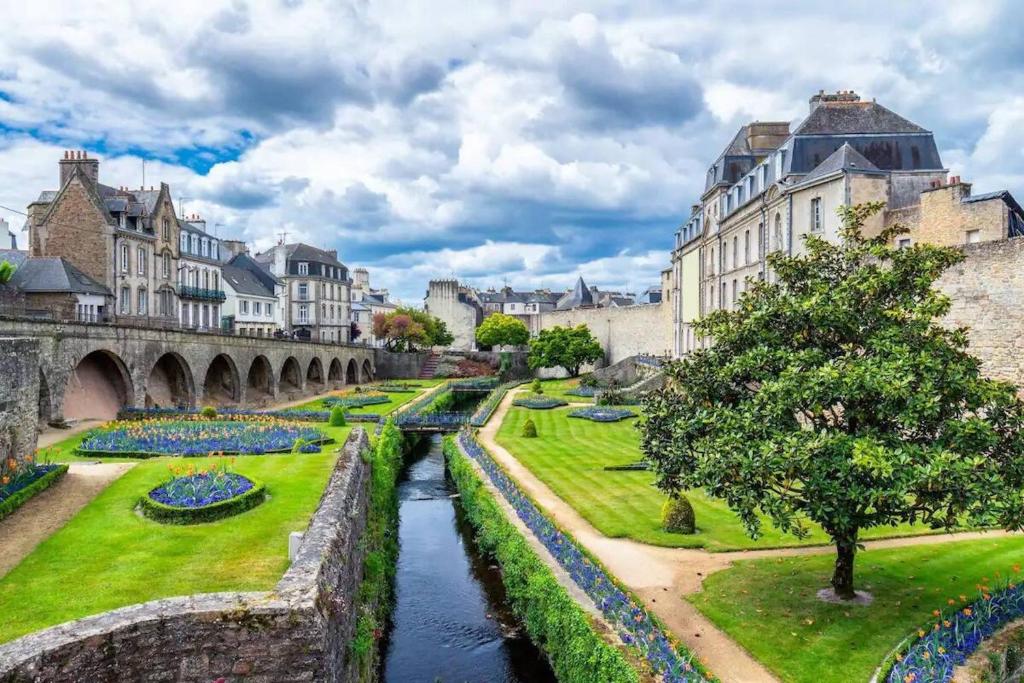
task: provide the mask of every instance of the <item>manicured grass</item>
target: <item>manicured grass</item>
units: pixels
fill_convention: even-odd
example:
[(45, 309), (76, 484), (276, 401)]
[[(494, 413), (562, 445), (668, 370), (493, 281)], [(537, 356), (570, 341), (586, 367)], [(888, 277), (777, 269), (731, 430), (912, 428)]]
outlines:
[[(613, 423), (600, 423), (567, 417), (569, 407), (543, 411), (512, 408), (499, 429), (498, 441), (602, 533), (611, 537), (628, 537), (645, 543), (675, 547), (703, 547), (711, 551), (780, 547), (829, 543), (828, 537), (818, 529), (802, 540), (778, 531), (766, 522), (762, 537), (756, 541), (750, 538), (737, 518), (724, 502), (710, 498), (697, 490), (686, 493), (695, 510), (698, 533), (691, 535), (668, 533), (661, 529), (661, 509), (667, 498), (653, 486), (654, 475), (645, 471), (606, 471), (603, 467), (637, 462), (641, 457), (635, 418)], [(863, 534), (863, 539), (928, 532), (926, 528), (904, 525), (869, 530)], [(537, 426), (538, 438), (522, 438), (522, 425), (528, 415)]]
[[(594, 403), (594, 397), (584, 397), (566, 393), (569, 390), (578, 387), (579, 383), (579, 378), (571, 378), (568, 379), (543, 380), (542, 385), (545, 396), (549, 396), (561, 399), (571, 403)], [(522, 386), (524, 389), (529, 390), (531, 385), (528, 383)]]
[(816, 599), (816, 591), (828, 585), (834, 558), (830, 555), (737, 562), (736, 566), (706, 578), (702, 593), (691, 596), (689, 601), (785, 681), (813, 683), (842, 683), (866, 680), (901, 639), (920, 626), (929, 626), (933, 610), (947, 608), (947, 599), (959, 600), (960, 595), (977, 598), (976, 584), (996, 581), (996, 571), (1007, 575), (1024, 554), (1024, 538), (1017, 537), (901, 548), (868, 550), (858, 553), (856, 567), (857, 588), (871, 591), (875, 602), (869, 606), (827, 604)]
[[(439, 379), (430, 379), (418, 380), (397, 380), (365, 385), (360, 385), (368, 391), (375, 391), (377, 386), (396, 383), (412, 385), (421, 388), (417, 391), (408, 393), (388, 393), (388, 403), (383, 403), (346, 409), (346, 413), (359, 414), (374, 414), (385, 415), (389, 414), (405, 403), (413, 400), (430, 388), (447, 380)], [(310, 401), (295, 408), (305, 410), (330, 410), (323, 404), (323, 399), (331, 395), (327, 395)]]
[(138, 498), (168, 478), (168, 464), (176, 463), (203, 465), (202, 459), (157, 459), (141, 462), (109, 487), (0, 581), (0, 642), (73, 619), (157, 598), (227, 590), (238, 591), (270, 590), (287, 569), (288, 533), (305, 529), (328, 480), (340, 447), (351, 428), (325, 428), (337, 441), (321, 454), (237, 456), (231, 469), (266, 483), (269, 498), (261, 505), (240, 515), (211, 523), (188, 526), (164, 525), (143, 517), (134, 511)]

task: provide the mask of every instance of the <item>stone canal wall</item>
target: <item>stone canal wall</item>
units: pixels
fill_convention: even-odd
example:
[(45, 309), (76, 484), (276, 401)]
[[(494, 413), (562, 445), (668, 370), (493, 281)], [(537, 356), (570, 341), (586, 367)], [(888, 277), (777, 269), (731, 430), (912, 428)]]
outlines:
[[(349, 646), (355, 627), (356, 592), (362, 577), (363, 551), (360, 542), (366, 523), (370, 474), (362, 455), (370, 446), (366, 432), (358, 428), (351, 434), (289, 570), (272, 592), (222, 593), (170, 598), (122, 608), (48, 629), (0, 646), (0, 683), (75, 683), (83, 680), (98, 683), (144, 680), (208, 683), (222, 678), (229, 681), (348, 683), (353, 677), (348, 660)], [(281, 538), (281, 553), (287, 550), (287, 538)]]
[(12, 458), (20, 462), (35, 451), (38, 421), (37, 408), (39, 393), (39, 342), (33, 339), (17, 338), (0, 338), (0, 460)]

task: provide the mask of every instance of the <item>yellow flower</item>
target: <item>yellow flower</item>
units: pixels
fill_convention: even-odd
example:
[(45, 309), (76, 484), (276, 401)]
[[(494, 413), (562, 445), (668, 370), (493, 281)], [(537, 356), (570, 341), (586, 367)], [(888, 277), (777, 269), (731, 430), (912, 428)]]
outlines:
[(936, 651), (940, 654), (944, 654), (946, 651), (943, 646), (939, 646)]

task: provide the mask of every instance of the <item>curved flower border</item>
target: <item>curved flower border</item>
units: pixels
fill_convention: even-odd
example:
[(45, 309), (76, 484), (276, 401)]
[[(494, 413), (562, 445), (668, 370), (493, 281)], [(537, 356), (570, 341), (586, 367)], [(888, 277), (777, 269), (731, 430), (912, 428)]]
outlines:
[(512, 401), (514, 406), (537, 410), (546, 410), (569, 405), (565, 400), (552, 397), (525, 397), (523, 398), (517, 398)]
[(571, 536), (563, 532), (541, 512), (531, 499), (524, 494), (503, 468), (494, 461), (469, 430), (463, 430), (458, 437), (458, 443), (463, 453), (477, 462), (521, 519), (580, 587), (590, 597), (606, 619), (615, 629), (622, 642), (634, 649), (647, 661), (662, 683), (702, 683), (709, 680), (692, 654), (671, 641), (659, 623), (636, 601), (619, 587), (597, 562), (591, 559), (577, 544)]
[[(966, 595), (960, 595), (958, 599), (949, 598), (946, 609), (933, 611), (934, 621), (922, 627), (899, 647), (892, 666), (884, 679), (889, 683), (945, 683), (951, 680), (956, 666), (963, 664), (982, 642), (1011, 621), (1024, 617), (1024, 586), (1010, 579), (996, 591), (990, 591), (987, 578), (977, 587), (982, 597), (968, 604)], [(1020, 572), (1020, 565), (1014, 565), (1014, 573)]]
[(587, 419), (596, 422), (615, 422), (637, 416), (634, 411), (622, 408), (616, 408), (596, 406), (594, 407), (580, 408), (569, 412), (567, 416), (575, 418)]

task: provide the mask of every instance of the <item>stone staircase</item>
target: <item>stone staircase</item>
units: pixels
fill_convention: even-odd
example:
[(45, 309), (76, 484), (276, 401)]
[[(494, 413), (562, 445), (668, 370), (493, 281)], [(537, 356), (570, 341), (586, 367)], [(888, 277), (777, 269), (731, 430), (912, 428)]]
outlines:
[(419, 379), (430, 379), (434, 378), (441, 356), (435, 352), (431, 352), (421, 367), (419, 375)]

